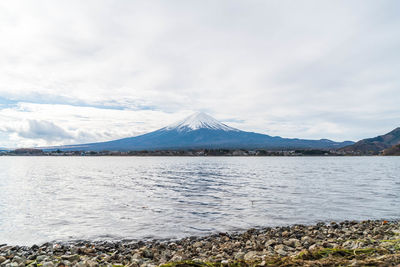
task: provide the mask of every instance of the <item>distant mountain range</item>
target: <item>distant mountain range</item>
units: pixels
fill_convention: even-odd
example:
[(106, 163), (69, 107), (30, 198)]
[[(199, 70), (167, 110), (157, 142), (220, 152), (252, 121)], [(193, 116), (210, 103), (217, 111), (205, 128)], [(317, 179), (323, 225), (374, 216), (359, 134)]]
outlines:
[(218, 121), (205, 113), (196, 113), (179, 122), (149, 133), (138, 136), (121, 139), (112, 141), (86, 144), (51, 147), (45, 149), (58, 149), (66, 151), (78, 150), (89, 151), (128, 151), (151, 150), (172, 150), (203, 149), (289, 149), (336, 149), (353, 144), (355, 143), (350, 141), (342, 142), (336, 142), (326, 139), (316, 140), (294, 139), (285, 138), (250, 132), (243, 131), (233, 128)]
[(363, 154), (376, 154), (386, 149), (388, 149), (397, 145), (400, 144), (400, 126), (392, 131), (384, 135), (382, 135), (372, 138), (364, 139), (359, 141), (354, 144), (341, 148), (340, 150), (348, 152), (359, 152)]

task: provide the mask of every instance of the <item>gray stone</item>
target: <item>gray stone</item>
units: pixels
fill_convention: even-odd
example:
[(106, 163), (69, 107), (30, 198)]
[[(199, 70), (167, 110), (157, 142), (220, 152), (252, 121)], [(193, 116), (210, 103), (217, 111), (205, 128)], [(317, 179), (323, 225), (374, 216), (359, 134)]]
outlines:
[(144, 249), (142, 252), (142, 256), (146, 258), (151, 258), (149, 259), (153, 258), (153, 254), (151, 250), (149, 249)]
[(252, 248), (252, 243), (249, 239), (245, 244), (246, 246), (246, 248)]
[(78, 261), (80, 260), (80, 256), (76, 254), (72, 255), (62, 255), (61, 258), (63, 260), (67, 260), (71, 262)]
[(17, 264), (24, 262), (25, 262), (25, 258), (24, 260), (23, 258), (18, 256), (14, 256), (13, 260), (11, 261), (15, 262), (19, 263)]
[(193, 245), (194, 248), (198, 248), (202, 247), (203, 243), (201, 242), (195, 242)]
[(174, 255), (170, 261), (173, 262), (179, 262), (183, 260), (183, 257), (179, 255)]
[(346, 241), (341, 245), (344, 247), (349, 249), (353, 247), (354, 243), (353, 245), (353, 241), (349, 240), (347, 241)]
[(275, 245), (274, 249), (276, 250), (274, 251), (281, 250), (286, 250), (286, 246), (282, 244), (277, 244), (279, 245)]
[(301, 239), (301, 242), (306, 243), (310, 245), (314, 244), (315, 243), (314, 239), (310, 238), (312, 237), (307, 236), (303, 236)]
[(0, 247), (0, 252), (4, 252), (11, 249), (13, 247), (11, 246), (2, 246), (4, 247)]
[(255, 251), (251, 251), (249, 252), (244, 255), (244, 259), (245, 261), (249, 261), (252, 260), (258, 256), (258, 253)]
[(241, 252), (237, 252), (234, 257), (236, 261), (237, 260), (241, 260), (244, 259), (245, 253)]
[(287, 256), (288, 255), (288, 251), (287, 253), (286, 251), (282, 249), (278, 249), (277, 251), (276, 249), (276, 253), (277, 253), (282, 256)]
[(47, 257), (46, 255), (40, 255), (36, 257), (36, 261), (39, 263), (45, 260)]
[(86, 265), (83, 261), (79, 261), (78, 264), (77, 262), (75, 266), (78, 267), (86, 267)]
[(6, 261), (6, 258), (2, 256), (0, 256), (0, 264)]
[(44, 262), (42, 265), (42, 267), (54, 267), (54, 263), (50, 262)]
[(89, 260), (85, 261), (86, 265), (86, 266), (92, 267), (96, 267), (99, 266), (97, 262), (93, 260)]
[(284, 244), (293, 248), (300, 247), (301, 247), (301, 245), (300, 241), (294, 238), (291, 238), (288, 240), (283, 241)]
[(276, 244), (276, 240), (272, 239), (271, 239), (267, 241), (266, 240), (265, 245), (266, 247), (270, 246), (274, 246)]

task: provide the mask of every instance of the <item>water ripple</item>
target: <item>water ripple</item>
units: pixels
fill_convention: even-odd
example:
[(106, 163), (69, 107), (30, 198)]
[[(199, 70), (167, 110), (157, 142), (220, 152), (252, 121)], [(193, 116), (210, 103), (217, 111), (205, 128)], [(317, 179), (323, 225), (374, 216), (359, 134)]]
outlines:
[(400, 157), (300, 157), (296, 158), (270, 157), (257, 158), (207, 157), (188, 158), (149, 157), (0, 157), (0, 243), (19, 244), (31, 244), (54, 240), (85, 239), (107, 239), (178, 238), (190, 235), (204, 235), (212, 232), (241, 230), (249, 227), (283, 225), (297, 223), (312, 223), (319, 221), (354, 219), (400, 218), (400, 176)]

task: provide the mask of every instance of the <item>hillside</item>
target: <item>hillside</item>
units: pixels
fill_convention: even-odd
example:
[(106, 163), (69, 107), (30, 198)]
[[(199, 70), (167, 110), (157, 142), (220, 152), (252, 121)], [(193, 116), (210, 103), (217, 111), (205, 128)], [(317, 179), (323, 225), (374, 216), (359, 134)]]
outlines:
[(396, 145), (390, 148), (384, 150), (383, 153), (384, 156), (400, 156), (400, 144), (398, 145)]
[(377, 154), (382, 151), (398, 144), (400, 144), (400, 126), (392, 131), (384, 135), (382, 135), (372, 138), (364, 139), (359, 141), (352, 145), (343, 148), (338, 150), (349, 152), (353, 151), (354, 152), (358, 152), (364, 154)]

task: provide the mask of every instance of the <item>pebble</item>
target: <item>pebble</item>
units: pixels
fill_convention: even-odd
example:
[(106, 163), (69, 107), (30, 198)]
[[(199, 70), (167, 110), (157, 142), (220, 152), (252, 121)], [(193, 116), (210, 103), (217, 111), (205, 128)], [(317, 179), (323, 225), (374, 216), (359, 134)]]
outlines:
[(63, 260), (67, 260), (71, 262), (78, 261), (79, 261), (80, 257), (80, 256), (75, 254), (73, 255), (65, 255), (61, 256), (62, 261)]
[(54, 267), (54, 264), (51, 262), (44, 262), (42, 265), (42, 267)]
[(39, 263), (45, 260), (47, 257), (46, 255), (40, 255), (36, 257), (36, 261)]
[[(241, 260), (256, 262), (261, 266), (268, 265), (267, 257), (286, 257), (291, 260), (302, 251), (310, 253), (319, 249), (343, 248), (357, 250), (371, 247), (381, 249), (376, 254), (372, 254), (378, 262), (376, 265), (386, 266), (388, 262), (400, 262), (400, 254), (397, 248), (400, 247), (399, 235), (400, 231), (400, 224), (397, 220), (382, 224), (382, 221), (368, 221), (362, 222), (347, 221), (326, 224), (322, 223), (307, 226), (301, 225), (260, 229), (253, 229), (240, 233), (227, 233), (212, 235), (204, 237), (192, 237), (174, 241), (141, 241), (137, 242), (113, 241), (90, 241), (46, 243), (39, 246), (25, 247), (0, 245), (0, 267), (21, 267), (32, 263), (39, 264), (43, 267), (69, 266), (80, 267), (114, 266), (147, 267), (156, 266), (170, 262), (179, 262), (187, 259), (205, 262), (217, 262), (223, 265), (235, 264), (234, 261)], [(356, 261), (347, 260), (343, 265), (350, 265), (356, 263), (358, 267), (364, 264), (359, 254)], [(386, 257), (388, 253), (394, 257)], [(61, 259), (63, 265), (59, 265)]]
[(254, 259), (255, 257), (256, 259), (257, 253), (256, 251), (251, 251), (247, 253), (246, 253), (243, 258), (245, 261), (249, 261)]

